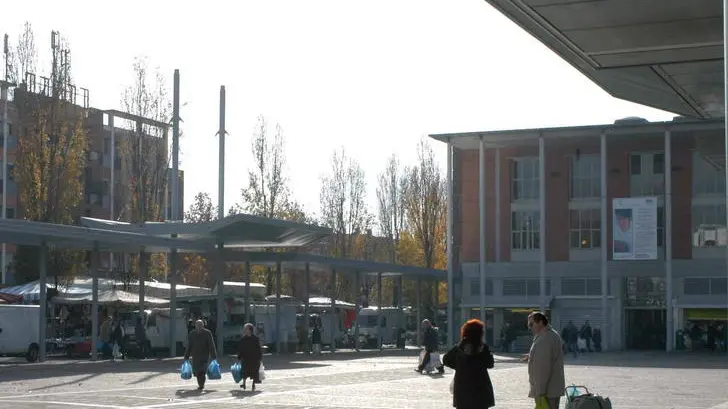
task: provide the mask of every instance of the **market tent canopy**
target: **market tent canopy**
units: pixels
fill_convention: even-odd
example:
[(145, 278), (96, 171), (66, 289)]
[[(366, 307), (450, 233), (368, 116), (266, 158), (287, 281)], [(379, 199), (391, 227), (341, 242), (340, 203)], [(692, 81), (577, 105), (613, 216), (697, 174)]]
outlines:
[(723, 2), (716, 0), (619, 0), (597, 1), (561, 0), (485, 0), (490, 4), (556, 53), (613, 96), (668, 111), (699, 118), (716, 118), (724, 116), (723, 85)]
[(93, 228), (148, 235), (158, 237), (169, 237), (174, 234), (179, 238), (206, 245), (211, 248), (216, 244), (221, 242), (227, 247), (260, 248), (283, 247), (301, 247), (333, 234), (331, 229), (299, 223), (267, 218), (245, 214), (235, 214), (221, 219), (203, 223), (153, 222), (138, 224), (83, 217), (82, 225)]
[(366, 275), (372, 275), (381, 273), (383, 277), (394, 277), (401, 276), (411, 278), (417, 278), (441, 280), (446, 280), (446, 271), (444, 270), (368, 261), (336, 258), (304, 253), (280, 252), (264, 252), (256, 251), (246, 252), (226, 250), (221, 256), (225, 262), (232, 263), (250, 262), (251, 264), (266, 265), (273, 265), (279, 262), (285, 264), (284, 268), (291, 268), (304, 269), (307, 263), (311, 271), (328, 272), (334, 270), (339, 273), (350, 274), (360, 273)]
[(22, 296), (10, 294), (0, 293), (0, 304), (18, 304), (22, 303), (24, 299)]
[[(309, 304), (313, 306), (325, 306), (329, 307), (331, 304), (331, 298), (327, 297), (320, 297), (309, 297)], [(350, 303), (340, 300), (335, 300), (335, 306), (340, 307), (349, 307), (354, 308), (355, 304)]]
[[(98, 292), (98, 301), (100, 305), (109, 305), (113, 304), (126, 305), (139, 305), (139, 296), (138, 294), (116, 289), (109, 289)], [(93, 297), (89, 292), (84, 294), (66, 294), (54, 297), (52, 301), (58, 304), (91, 304)], [(164, 306), (169, 304), (169, 301), (163, 299), (152, 297), (145, 297), (144, 301), (146, 306)]]
[[(25, 302), (33, 303), (38, 301), (40, 296), (40, 281), (38, 280), (26, 284), (10, 287), (0, 290), (0, 293), (22, 296)], [(90, 294), (92, 290), (92, 285), (83, 281), (84, 280), (78, 278), (69, 283), (61, 283), (58, 287), (59, 294), (75, 295)], [(113, 286), (114, 280), (99, 279), (99, 289), (109, 289)], [(55, 288), (55, 284), (51, 283), (46, 283), (46, 288), (50, 290)], [(78, 279), (78, 284), (75, 283)]]

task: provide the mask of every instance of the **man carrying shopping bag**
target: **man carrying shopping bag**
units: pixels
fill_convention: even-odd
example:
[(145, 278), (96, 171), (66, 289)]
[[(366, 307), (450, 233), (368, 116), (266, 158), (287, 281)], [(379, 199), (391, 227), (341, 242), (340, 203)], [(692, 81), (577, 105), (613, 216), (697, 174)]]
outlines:
[(197, 379), (198, 386), (198, 390), (204, 389), (208, 364), (211, 356), (214, 361), (217, 358), (215, 345), (212, 334), (209, 330), (205, 329), (203, 320), (197, 320), (195, 323), (195, 329), (190, 332), (187, 347), (184, 358), (186, 360), (192, 359), (192, 363), (193, 373)]
[(564, 364), (564, 356), (561, 338), (557, 332), (552, 329), (546, 316), (540, 312), (532, 312), (528, 318), (528, 325), (534, 336), (532, 345), (528, 354), (523, 357), (524, 361), (528, 362), (528, 369), (530, 389), (529, 397), (534, 398), (537, 409), (558, 409), (561, 397), (564, 393), (565, 387)]

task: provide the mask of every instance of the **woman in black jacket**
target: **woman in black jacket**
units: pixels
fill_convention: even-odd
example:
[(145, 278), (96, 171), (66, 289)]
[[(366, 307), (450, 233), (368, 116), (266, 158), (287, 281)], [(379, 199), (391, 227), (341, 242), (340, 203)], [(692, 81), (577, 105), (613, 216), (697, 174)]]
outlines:
[(461, 340), (459, 344), (446, 353), (443, 359), (444, 365), (455, 370), (453, 385), (453, 406), (457, 409), (476, 409), (489, 408), (495, 406), (493, 386), (487, 370), (494, 367), (494, 358), (487, 345), (483, 342), (484, 328), (483, 322), (475, 319), (466, 322), (461, 329)]
[(259, 370), (262, 358), (262, 351), (259, 339), (254, 334), (254, 328), (252, 324), (248, 323), (244, 325), (242, 337), (239, 346), (239, 350), (237, 358), (242, 364), (243, 370), (242, 374), (243, 378), (240, 387), (246, 389), (246, 379), (251, 378), (253, 382), (251, 390), (255, 391), (255, 385), (260, 382)]

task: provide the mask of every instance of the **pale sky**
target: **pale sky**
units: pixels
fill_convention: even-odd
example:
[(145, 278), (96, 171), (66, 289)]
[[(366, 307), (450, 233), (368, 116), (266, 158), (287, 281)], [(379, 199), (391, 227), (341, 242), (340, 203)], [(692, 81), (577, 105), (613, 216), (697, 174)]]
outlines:
[[(674, 115), (613, 98), (482, 0), (323, 0), (205, 1), (131, 0), (123, 2), (22, 0), (3, 2), (0, 33), (8, 32), (13, 44), (26, 19), (33, 24), (40, 56), (49, 55), (51, 30), (58, 30), (71, 44), (73, 72), (77, 86), (90, 89), (91, 106), (103, 109), (121, 108), (120, 94), (131, 81), (134, 56), (146, 56), (150, 66), (159, 66), (169, 81), (170, 97), (173, 69), (180, 69), (183, 128), (181, 167), (185, 172), (185, 208), (199, 191), (207, 191), (217, 201), (218, 147), (217, 143), (219, 86), (227, 85), (226, 209), (239, 200), (251, 164), (250, 141), (257, 116), (263, 114), (272, 124), (281, 123), (287, 139), (287, 173), (295, 195), (308, 212), (319, 213), (320, 176), (329, 171), (330, 155), (341, 146), (361, 163), (368, 178), (368, 201), (375, 212), (376, 177), (394, 152), (406, 163), (414, 162), (418, 138), (433, 133), (609, 123), (626, 116), (640, 116), (652, 120), (670, 120)], [(444, 162), (445, 145), (436, 144), (437, 155)]]

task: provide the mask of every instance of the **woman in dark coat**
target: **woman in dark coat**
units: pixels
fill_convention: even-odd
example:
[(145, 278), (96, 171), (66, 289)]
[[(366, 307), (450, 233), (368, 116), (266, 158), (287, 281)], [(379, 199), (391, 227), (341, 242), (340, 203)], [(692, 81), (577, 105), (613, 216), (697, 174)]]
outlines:
[(489, 408), (495, 406), (493, 387), (488, 371), (494, 367), (494, 358), (487, 345), (483, 343), (484, 325), (481, 321), (473, 319), (465, 323), (461, 329), (461, 342), (444, 355), (443, 360), (444, 365), (455, 370), (453, 385), (453, 407), (460, 409), (476, 409)]
[(254, 326), (249, 323), (244, 325), (242, 338), (239, 345), (238, 360), (241, 361), (243, 369), (242, 384), (239, 386), (244, 389), (246, 388), (246, 379), (250, 377), (253, 381), (252, 390), (255, 391), (255, 384), (260, 383), (259, 370), (262, 358), (262, 349), (258, 338), (254, 334)]

